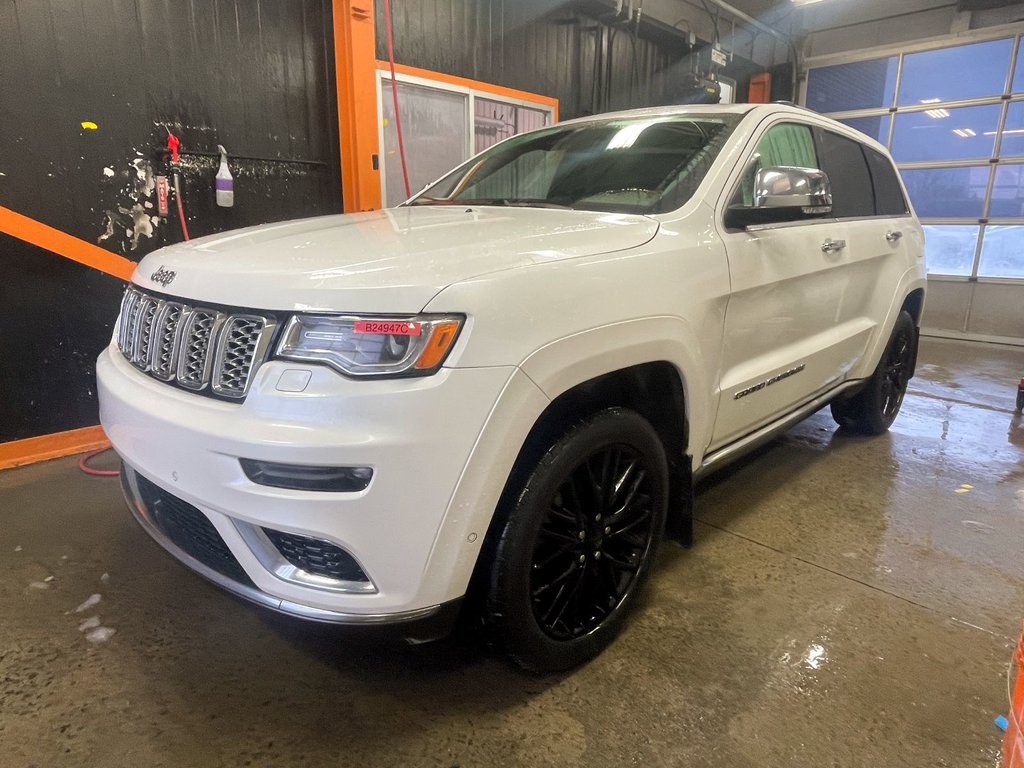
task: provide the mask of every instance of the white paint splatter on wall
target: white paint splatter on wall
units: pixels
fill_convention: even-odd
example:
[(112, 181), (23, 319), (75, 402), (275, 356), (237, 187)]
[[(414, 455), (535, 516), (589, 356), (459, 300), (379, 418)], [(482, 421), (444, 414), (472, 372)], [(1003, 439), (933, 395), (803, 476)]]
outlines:
[(163, 219), (149, 214), (148, 209), (152, 209), (156, 183), (156, 177), (150, 161), (142, 157), (135, 157), (125, 162), (125, 170), (118, 172), (108, 165), (102, 172), (104, 181), (114, 180), (121, 183), (116, 206), (103, 211), (103, 231), (96, 239), (100, 244), (113, 238), (121, 252), (133, 251), (137, 249), (141, 238), (153, 238)]

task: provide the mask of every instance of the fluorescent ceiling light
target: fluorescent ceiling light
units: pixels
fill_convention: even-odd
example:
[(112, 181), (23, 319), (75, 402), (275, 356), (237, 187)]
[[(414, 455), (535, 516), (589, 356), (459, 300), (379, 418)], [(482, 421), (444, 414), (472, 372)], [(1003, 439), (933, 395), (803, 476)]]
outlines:
[(949, 117), (950, 113), (947, 109), (932, 109), (930, 110), (926, 110), (925, 114), (933, 118), (938, 119), (945, 118)]
[(940, 102), (941, 99), (937, 98), (929, 98), (931, 99), (926, 99), (920, 100), (920, 103), (925, 104), (929, 104), (936, 103)]
[(962, 129), (958, 128), (959, 129), (953, 129), (953, 132), (958, 136), (966, 138), (973, 137), (977, 135), (973, 129), (967, 128)]

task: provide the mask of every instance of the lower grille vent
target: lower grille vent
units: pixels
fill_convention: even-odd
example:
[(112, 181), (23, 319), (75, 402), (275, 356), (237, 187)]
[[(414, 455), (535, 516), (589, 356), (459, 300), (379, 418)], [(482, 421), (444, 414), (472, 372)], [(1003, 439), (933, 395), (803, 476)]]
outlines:
[(255, 586), (229, 549), (212, 523), (200, 510), (161, 488), (140, 475), (135, 474), (141, 499), (156, 526), (178, 547), (192, 557), (220, 574), (248, 586)]

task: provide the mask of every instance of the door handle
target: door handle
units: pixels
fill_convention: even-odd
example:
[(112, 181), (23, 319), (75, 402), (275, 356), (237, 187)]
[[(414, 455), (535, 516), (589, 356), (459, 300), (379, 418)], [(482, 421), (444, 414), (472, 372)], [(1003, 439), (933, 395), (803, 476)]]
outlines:
[(828, 237), (822, 244), (821, 249), (823, 253), (836, 253), (845, 248), (847, 244), (845, 240), (834, 240)]
[(902, 237), (903, 233), (900, 231), (889, 231), (885, 236), (887, 241), (892, 244), (896, 244)]

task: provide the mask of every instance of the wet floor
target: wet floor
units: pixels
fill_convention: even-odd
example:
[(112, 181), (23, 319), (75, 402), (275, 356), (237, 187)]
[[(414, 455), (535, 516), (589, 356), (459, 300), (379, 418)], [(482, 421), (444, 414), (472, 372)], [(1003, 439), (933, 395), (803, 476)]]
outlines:
[[(868, 439), (840, 435), (824, 410), (758, 454), (702, 483), (697, 500), (697, 541), (690, 551), (667, 543), (643, 607), (614, 646), (592, 664), (568, 676), (530, 679), (466, 642), (414, 648), (282, 619), (235, 601), (171, 561), (131, 520), (120, 499), (116, 480), (85, 477), (70, 458), (0, 474), (0, 766), (555, 766), (951, 766), (996, 766), (1000, 735), (991, 721), (1006, 709), (1006, 670), (1024, 615), (1024, 426), (1013, 411), (1016, 383), (1024, 372), (1024, 349), (926, 339), (918, 376), (890, 435)], [(99, 602), (75, 612), (93, 594)]]

